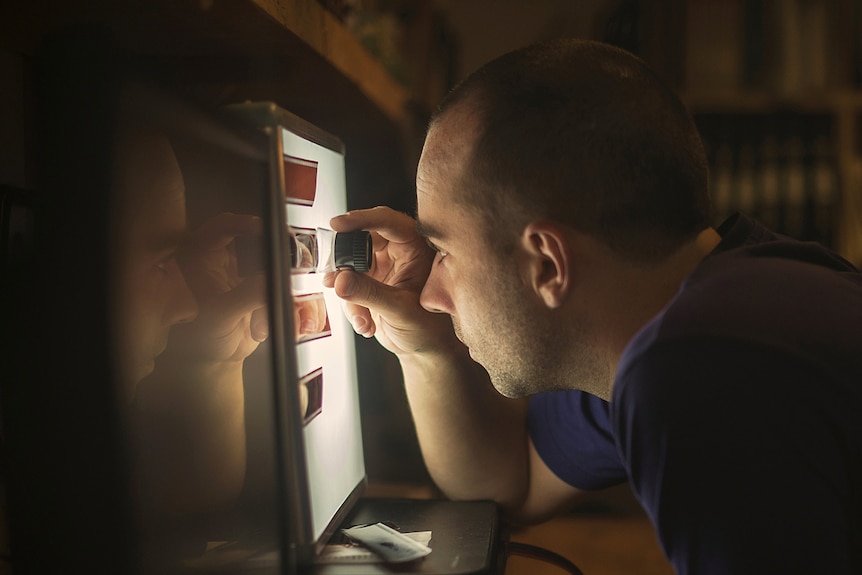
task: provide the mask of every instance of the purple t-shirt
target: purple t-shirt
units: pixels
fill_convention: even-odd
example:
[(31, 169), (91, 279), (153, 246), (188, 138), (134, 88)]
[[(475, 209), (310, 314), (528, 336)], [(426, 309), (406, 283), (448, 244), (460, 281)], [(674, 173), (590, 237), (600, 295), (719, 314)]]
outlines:
[(721, 225), (722, 242), (690, 275), (670, 304), (632, 339), (620, 361), (610, 404), (577, 391), (535, 395), (530, 406), (530, 434), (543, 460), (562, 479), (579, 488), (595, 490), (627, 479), (656, 527), (661, 544), (678, 573), (862, 573), (862, 276), (846, 261), (819, 246), (783, 238), (739, 214)]

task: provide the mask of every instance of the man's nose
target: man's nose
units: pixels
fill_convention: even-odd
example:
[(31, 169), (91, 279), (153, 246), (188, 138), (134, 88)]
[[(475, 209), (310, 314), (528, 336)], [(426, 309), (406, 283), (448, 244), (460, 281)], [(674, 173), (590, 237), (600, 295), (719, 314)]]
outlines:
[(432, 268), (430, 273), (420, 294), (419, 303), (426, 310), (433, 313), (446, 313), (451, 315), (454, 311), (448, 291), (445, 288), (445, 280), (437, 270), (436, 266)]

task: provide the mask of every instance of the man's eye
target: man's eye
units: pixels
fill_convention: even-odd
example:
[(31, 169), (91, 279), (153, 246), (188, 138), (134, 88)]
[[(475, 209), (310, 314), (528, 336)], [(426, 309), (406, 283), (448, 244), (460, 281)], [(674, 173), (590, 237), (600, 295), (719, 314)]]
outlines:
[(434, 250), (439, 255), (439, 259), (441, 260), (446, 257), (448, 253), (432, 242), (426, 238), (426, 242), (430, 248)]
[(445, 258), (448, 256), (448, 252), (445, 251), (436, 246), (432, 246), (435, 250), (437, 255), (436, 259), (435, 257), (437, 263), (439, 263)]

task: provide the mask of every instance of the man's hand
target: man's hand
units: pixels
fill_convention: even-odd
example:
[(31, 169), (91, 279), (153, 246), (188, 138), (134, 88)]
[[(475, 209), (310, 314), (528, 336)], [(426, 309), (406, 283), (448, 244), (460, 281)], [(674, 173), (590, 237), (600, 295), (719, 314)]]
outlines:
[(433, 352), (459, 343), (454, 336), (450, 318), (446, 315), (430, 313), (419, 305), (419, 295), (427, 278), (434, 259), (434, 252), (416, 231), (415, 221), (410, 217), (386, 207), (354, 211), (331, 219), (330, 226), (337, 232), (367, 230), (371, 232), (373, 244), (373, 260), (370, 273), (362, 274), (347, 270), (329, 273), (324, 277), (324, 285), (335, 288), (336, 294), (346, 302), (345, 312), (356, 332), (366, 337), (376, 336), (382, 345), (399, 357), (407, 354)]

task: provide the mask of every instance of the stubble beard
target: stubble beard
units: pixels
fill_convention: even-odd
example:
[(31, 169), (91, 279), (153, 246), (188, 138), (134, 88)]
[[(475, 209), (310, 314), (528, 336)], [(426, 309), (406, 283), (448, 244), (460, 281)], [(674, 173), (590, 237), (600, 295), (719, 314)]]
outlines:
[(522, 398), (544, 390), (547, 383), (542, 376), (543, 366), (547, 359), (543, 343), (544, 337), (537, 340), (535, 333), (539, 327), (535, 325), (535, 318), (529, 318), (522, 306), (512, 304), (517, 300), (510, 298), (504, 298), (489, 306), (485, 311), (483, 325), (474, 327), (468, 334), (456, 318), (452, 321), (456, 337), (468, 347), (472, 359), (481, 365), (487, 372), (493, 385), (501, 395), (511, 398)]
[(550, 320), (532, 317), (516, 306), (518, 310), (495, 323), (495, 330), (486, 329), (466, 339), (463, 329), (454, 317), (453, 324), (456, 336), (469, 348), (471, 357), (485, 368), (496, 390), (507, 398), (521, 398), (545, 391), (580, 390), (602, 397), (606, 396), (614, 377), (613, 363), (594, 344), (590, 329), (585, 325), (575, 325), (565, 330), (556, 329)]

